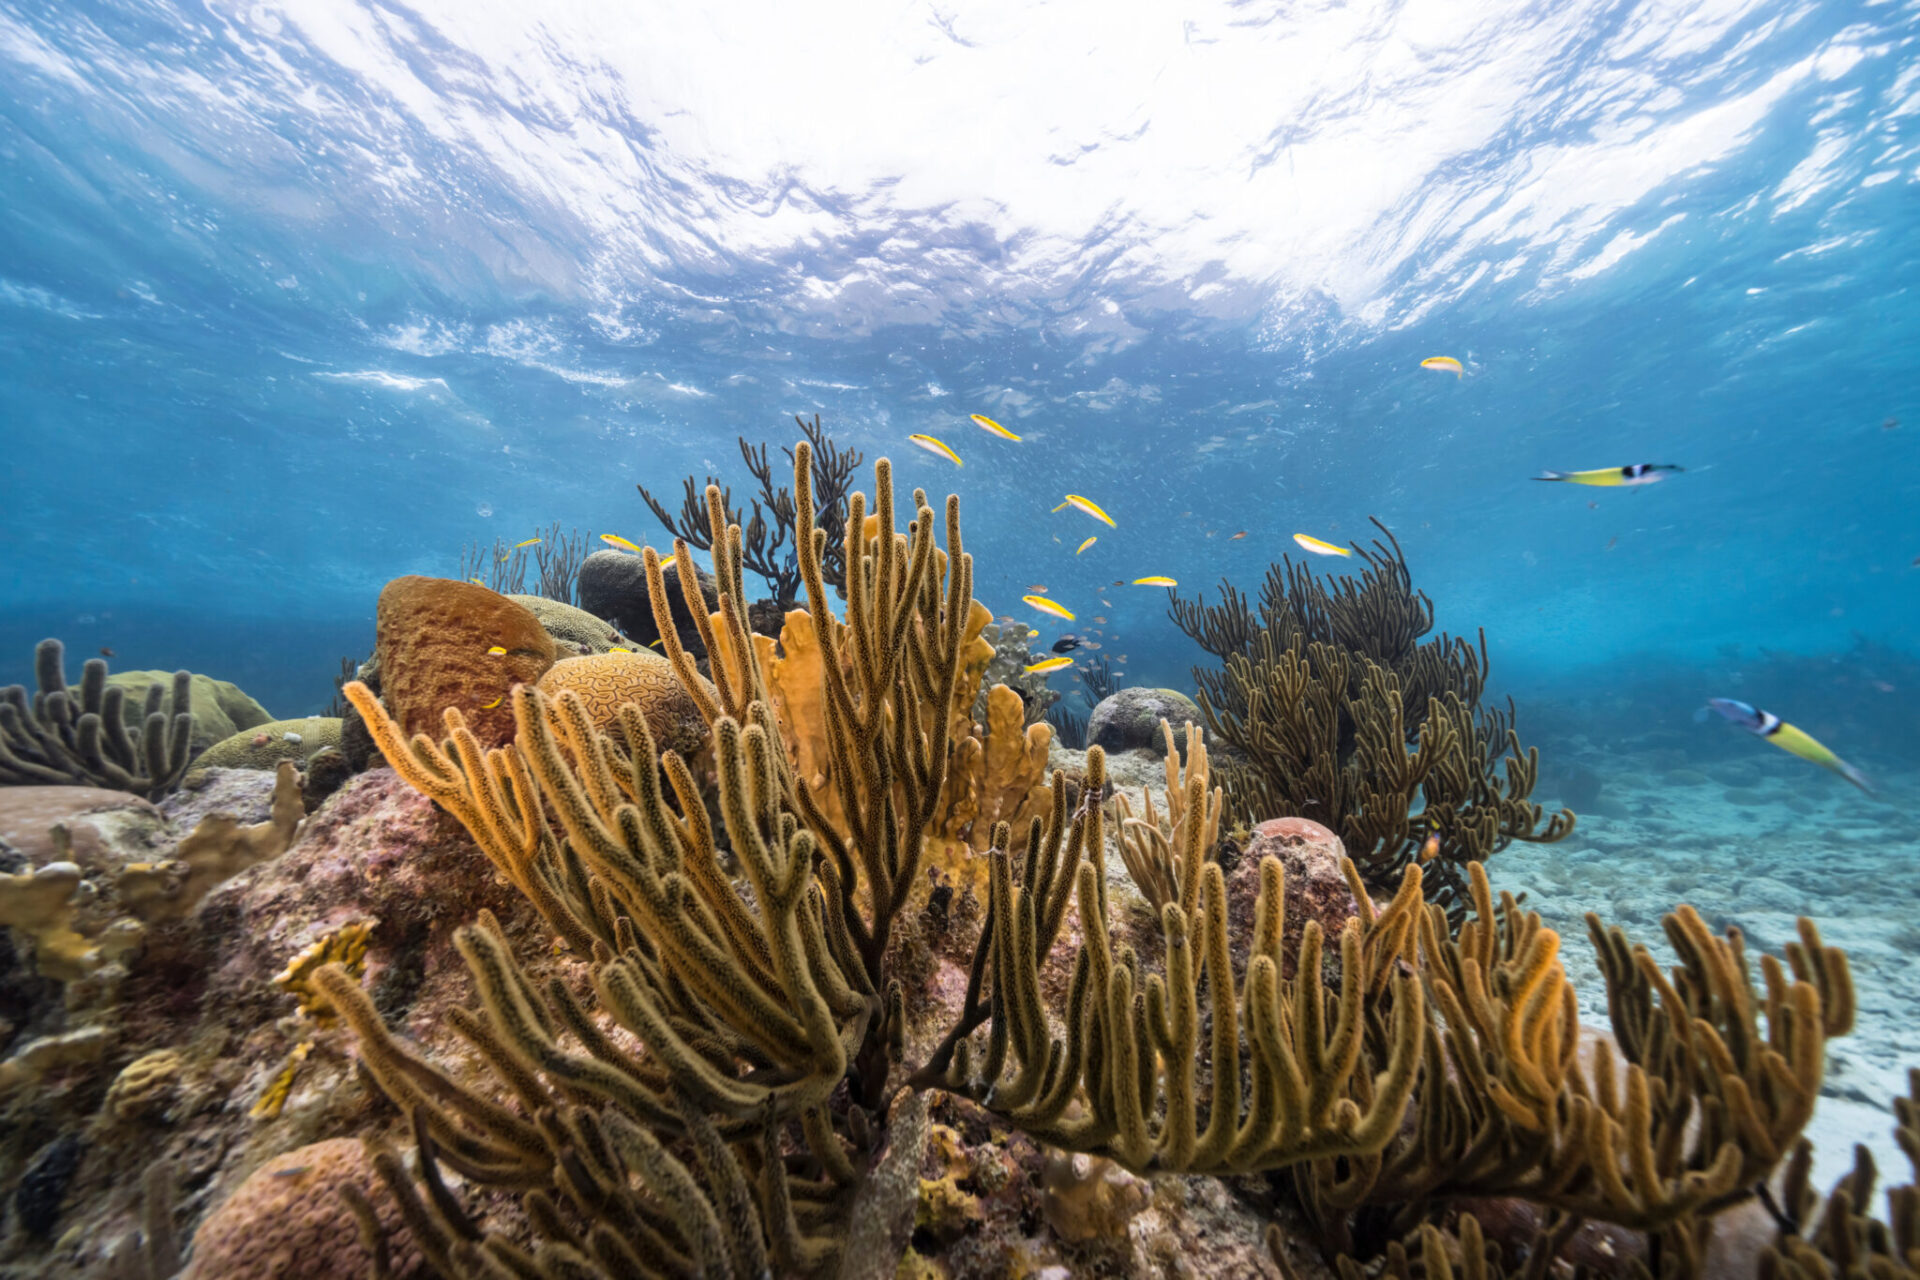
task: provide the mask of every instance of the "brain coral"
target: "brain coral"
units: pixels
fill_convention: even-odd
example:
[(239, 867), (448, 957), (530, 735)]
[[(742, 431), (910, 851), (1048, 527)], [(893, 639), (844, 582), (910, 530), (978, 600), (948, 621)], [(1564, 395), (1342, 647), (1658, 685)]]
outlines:
[(686, 757), (706, 744), (708, 730), (694, 703), (675, 677), (670, 661), (655, 654), (635, 652), (573, 657), (558, 662), (540, 679), (538, 688), (552, 697), (565, 690), (577, 693), (600, 728), (611, 728), (618, 708), (629, 701), (640, 708), (660, 750), (674, 749)]
[(516, 594), (506, 597), (526, 607), (539, 618), (545, 630), (555, 639), (557, 651), (564, 656), (605, 653), (614, 645), (631, 645), (614, 625), (583, 609), (538, 595)]
[(370, 1275), (373, 1261), (362, 1244), (356, 1220), (336, 1189), (350, 1181), (364, 1193), (384, 1228), (395, 1280), (424, 1274), (424, 1264), (410, 1238), (400, 1232), (399, 1211), (355, 1139), (331, 1139), (287, 1152), (259, 1167), (203, 1221), (195, 1235), (191, 1261), (181, 1280), (298, 1280)]
[(457, 706), (482, 744), (504, 745), (515, 733), (511, 709), (505, 697), (515, 683), (536, 683), (554, 662), (556, 645), (531, 610), (478, 584), (411, 575), (391, 580), (379, 596), (375, 649), (381, 675), (381, 696), (388, 709), (408, 734), (425, 733), (437, 739), (443, 735), (442, 711)]
[[(342, 722), (339, 718), (305, 717), (270, 722), (244, 730), (213, 745), (194, 759), (191, 768), (197, 770), (209, 767), (273, 770), (281, 758), (302, 762), (321, 749), (339, 744)], [(298, 741), (288, 741), (288, 734), (297, 735)]]

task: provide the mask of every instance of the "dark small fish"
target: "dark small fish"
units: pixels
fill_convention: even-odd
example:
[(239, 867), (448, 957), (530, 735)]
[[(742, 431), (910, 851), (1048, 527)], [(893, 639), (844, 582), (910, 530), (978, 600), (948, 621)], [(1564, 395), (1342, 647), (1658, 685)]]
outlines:
[(1058, 654), (1064, 654), (1081, 647), (1085, 642), (1082, 637), (1072, 633), (1068, 633), (1058, 638), (1051, 646), (1051, 651)]
[(1898, 428), (1900, 424), (1896, 417), (1888, 416), (1881, 425), (1883, 430), (1893, 430)]
[(109, 647), (103, 646), (99, 650), (100, 656), (107, 658), (112, 658), (116, 656), (115, 651)]
[(1916, 556), (1911, 563), (1913, 568), (1920, 568), (1920, 556)]

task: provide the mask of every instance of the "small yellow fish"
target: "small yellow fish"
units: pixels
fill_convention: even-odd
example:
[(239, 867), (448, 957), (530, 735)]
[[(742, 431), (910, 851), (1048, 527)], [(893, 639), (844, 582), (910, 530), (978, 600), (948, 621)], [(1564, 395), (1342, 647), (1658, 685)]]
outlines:
[(632, 654), (634, 651), (628, 648), (616, 646), (610, 646), (608, 652), (622, 654)]
[(1446, 356), (1437, 356), (1424, 359), (1420, 363), (1420, 367), (1428, 370), (1455, 373), (1457, 378), (1464, 378), (1463, 367), (1458, 359)]
[(470, 580), (471, 584), (484, 586), (486, 585), (485, 581), (479, 577), (472, 577)]
[(921, 434), (913, 434), (908, 437), (911, 442), (928, 451), (944, 457), (958, 466), (964, 466), (962, 460), (946, 445), (931, 435)]
[(1064, 509), (1071, 504), (1064, 501), (1051, 509), (1051, 513), (1056, 513)]
[(626, 538), (616, 534), (602, 534), (599, 539), (611, 546), (638, 554), (642, 549)]
[(504, 694), (483, 705), (482, 709), (492, 709), (498, 707), (504, 699)]
[(504, 646), (491, 646), (487, 651), (488, 655), (493, 656), (505, 655), (508, 651)]
[(1110, 527), (1117, 527), (1114, 520), (1096, 504), (1081, 495), (1068, 494), (1065, 500), (1067, 504), (1105, 523)]
[(971, 414), (971, 420), (986, 430), (1008, 440), (1020, 441), (1021, 437), (1008, 430), (995, 421), (983, 415), (977, 414)]
[(1625, 466), (1566, 472), (1547, 470), (1534, 479), (1544, 481), (1558, 481), (1597, 487), (1628, 487), (1645, 485), (1662, 481), (1665, 472), (1681, 472), (1684, 468), (1670, 464), (1632, 464)]
[(1026, 595), (1022, 597), (1023, 602), (1040, 611), (1070, 621), (1075, 620), (1075, 615), (1070, 611), (1056, 602), (1046, 597), (1037, 595)]
[(533, 537), (519, 542), (515, 544), (515, 550), (542, 544), (542, 539), (538, 537)]
[(657, 639), (649, 643), (649, 647), (658, 647), (662, 646), (664, 642), (663, 638), (657, 638)]
[(1229, 540), (1232, 541), (1242, 540), (1248, 536), (1248, 531), (1243, 530), (1235, 533)]
[(1027, 673), (1044, 673), (1058, 670), (1072, 665), (1073, 659), (1066, 656), (1057, 656), (1040, 661), (1024, 667), (1023, 671)]
[(1076, 550), (1076, 555), (1080, 554), (1098, 541), (1098, 536), (1089, 536), (1080, 544)]
[(1352, 555), (1352, 551), (1335, 545), (1303, 533), (1293, 534), (1293, 539), (1302, 549), (1319, 555), (1347, 557)]
[(507, 562), (510, 558), (507, 554), (503, 553), (498, 556), (498, 561), (502, 563)]
[(1133, 580), (1133, 585), (1144, 585), (1166, 587), (1177, 587), (1177, 581), (1172, 577), (1161, 575), (1155, 575)]

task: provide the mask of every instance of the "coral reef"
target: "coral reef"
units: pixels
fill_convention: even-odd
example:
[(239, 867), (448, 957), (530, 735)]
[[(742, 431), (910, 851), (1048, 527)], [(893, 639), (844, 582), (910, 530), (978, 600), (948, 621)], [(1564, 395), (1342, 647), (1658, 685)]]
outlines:
[(1564, 810), (1549, 817), (1529, 799), (1538, 771), (1537, 751), (1521, 748), (1510, 707), (1504, 712), (1480, 707), (1487, 671), (1484, 635), (1478, 646), (1444, 633), (1430, 640), (1433, 614), (1431, 599), (1415, 590), (1398, 542), (1375, 520), (1385, 539), (1355, 550), (1362, 574), (1324, 580), (1286, 558), (1268, 568), (1257, 620), (1245, 597), (1224, 582), (1220, 605), (1174, 599), (1169, 616), (1203, 647), (1226, 661), (1221, 669), (1195, 668), (1200, 707), (1215, 740), (1233, 749), (1239, 762), (1221, 771), (1230, 804), (1238, 815), (1257, 818), (1304, 815), (1334, 828), (1370, 882), (1389, 885), (1418, 852), (1427, 858), (1426, 891), (1457, 914), (1463, 909), (1467, 863), (1484, 860), (1513, 840), (1555, 842), (1573, 830), (1574, 815)]
[[(759, 485), (759, 496), (750, 498), (751, 514), (743, 523), (741, 512), (731, 503), (731, 491), (709, 475), (705, 486), (697, 486), (691, 475), (683, 480), (683, 504), (677, 516), (643, 486), (637, 486), (640, 495), (670, 534), (697, 550), (712, 551), (707, 488), (718, 494), (725, 527), (742, 527), (742, 556), (745, 569), (763, 578), (777, 607), (783, 612), (792, 610), (803, 582), (796, 489), (775, 484), (766, 444), (753, 446), (743, 436), (737, 441), (744, 463)], [(817, 508), (806, 514), (805, 525), (832, 531), (843, 529), (848, 513), (848, 495), (865, 455), (858, 450), (839, 448), (823, 430), (817, 413), (811, 423), (797, 415), (795, 420), (807, 444), (811, 461), (808, 489)], [(822, 581), (844, 593), (847, 559), (831, 536), (820, 553)], [(785, 449), (790, 467), (798, 465), (797, 449)]]
[(996, 685), (1004, 685), (1014, 690), (1022, 699), (1026, 723), (1031, 724), (1044, 720), (1052, 721), (1052, 710), (1060, 701), (1061, 695), (1049, 686), (1047, 673), (1025, 671), (1045, 654), (1035, 655), (1030, 645), (1038, 633), (1022, 624), (990, 622), (981, 629), (981, 636), (993, 649), (993, 657), (988, 661), (981, 678), (981, 692), (976, 698), (972, 713), (975, 722), (984, 722), (987, 718), (986, 691)]
[(377, 611), (376, 650), (383, 699), (408, 734), (437, 730), (444, 708), (461, 709), (474, 733), (487, 745), (500, 745), (512, 736), (513, 720), (505, 696), (515, 684), (535, 682), (555, 661), (556, 645), (533, 613), (500, 594), (475, 584), (411, 575), (391, 580), (381, 592)]
[(37, 691), (30, 700), (23, 685), (0, 688), (0, 786), (43, 784), (108, 787), (155, 799), (177, 788), (188, 766), (193, 725), (190, 674), (182, 670), (171, 677), (171, 715), (164, 709), (170, 693), (156, 682), (146, 685), (136, 728), (129, 730), (128, 690), (108, 681), (106, 662), (96, 658), (85, 662), (81, 685), (75, 690), (65, 683), (63, 646), (50, 638), (37, 645), (35, 656)]
[(310, 757), (327, 748), (339, 746), (342, 720), (325, 717), (305, 717), (288, 720), (270, 721), (216, 743), (194, 758), (190, 766), (192, 772), (207, 768), (240, 768), (272, 771), (284, 759), (303, 765)]

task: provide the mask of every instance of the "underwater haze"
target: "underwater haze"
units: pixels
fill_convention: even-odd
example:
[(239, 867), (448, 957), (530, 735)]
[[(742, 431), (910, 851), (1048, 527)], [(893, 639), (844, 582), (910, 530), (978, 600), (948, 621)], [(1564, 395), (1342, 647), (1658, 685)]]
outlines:
[[(1165, 590), (1116, 583), (1165, 574), (1190, 598), (1225, 580), (1250, 593), (1301, 533), (1342, 546), (1390, 528), (1444, 629), (1487, 639), (1495, 689), (1544, 758), (1537, 798), (1582, 812), (1573, 837), (1494, 860), (1576, 942), (1589, 906), (1657, 937), (1659, 913), (1683, 899), (1777, 950), (1808, 911), (1855, 955), (1863, 1013), (1822, 1109), (1822, 1170), (1837, 1173), (1856, 1137), (1889, 1154), (1883, 1101), (1904, 1091), (1920, 934), (1900, 921), (1920, 905), (1920, 749), (1920, 3), (1584, 0), (1141, 4), (821, 4), (465, 0), (0, 4), (0, 566), (0, 683), (32, 683), (33, 644), (59, 636), (73, 665), (105, 648), (117, 669), (185, 668), (237, 683), (279, 718), (318, 714), (344, 658), (369, 655), (380, 588), (404, 573), (456, 577), (468, 543), (518, 542), (551, 525), (670, 546), (636, 484), (677, 505), (684, 475), (749, 487), (737, 442), (791, 446), (798, 414), (935, 497), (960, 495), (979, 600), (1054, 637), (1093, 633), (1125, 683), (1192, 689), (1205, 654), (1169, 620)], [(1880, 798), (1697, 709), (1710, 697), (1745, 700), (1800, 727), (1875, 782)], [(1674, 465), (1643, 486), (1540, 483), (1541, 472)], [(1067, 624), (1020, 604), (1036, 587), (1079, 614)], [(1600, 983), (1589, 958), (1574, 976), (1592, 1017)], [(1114, 526), (1058, 503), (1088, 496)], [(909, 440), (931, 435), (964, 466)]]

